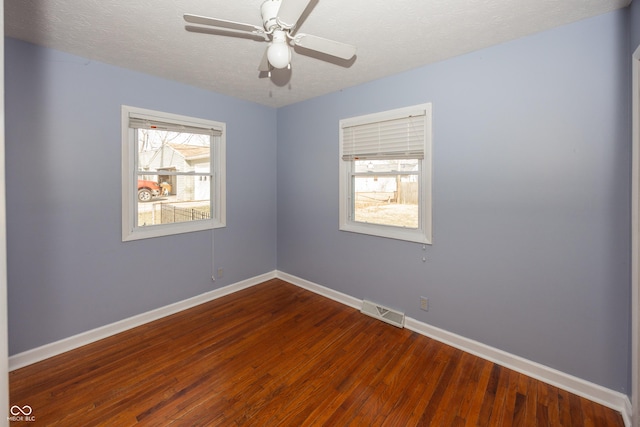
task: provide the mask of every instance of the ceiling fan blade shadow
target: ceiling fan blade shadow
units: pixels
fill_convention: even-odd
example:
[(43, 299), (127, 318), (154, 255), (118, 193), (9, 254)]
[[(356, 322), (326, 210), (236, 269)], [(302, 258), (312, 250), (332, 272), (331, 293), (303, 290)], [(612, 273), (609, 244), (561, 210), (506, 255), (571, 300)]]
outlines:
[(183, 17), (186, 22), (193, 24), (203, 25), (224, 28), (251, 33), (261, 34), (265, 33), (264, 29), (255, 25), (221, 19), (189, 14), (184, 14)]
[(271, 65), (268, 61), (267, 53), (268, 49), (268, 46), (264, 53), (258, 69), (261, 72), (265, 72), (267, 73), (271, 71), (273, 67)]
[[(279, 24), (283, 27), (289, 29), (295, 27), (307, 8), (314, 0), (283, 0), (278, 11), (277, 19)], [(317, 3), (317, 0), (314, 1)]]
[(268, 39), (263, 35), (251, 33), (234, 31), (215, 28), (206, 27), (191, 25), (186, 25), (185, 29), (190, 32), (205, 34), (216, 35), (248, 39), (256, 41), (267, 41)]
[(356, 51), (356, 47), (351, 45), (327, 39), (321, 37), (304, 34), (297, 34), (294, 39), (294, 44), (303, 48), (319, 52), (345, 60), (349, 60), (355, 56)]
[(292, 70), (287, 68), (281, 69), (275, 69), (275, 68), (271, 71), (270, 76), (267, 72), (266, 74), (274, 85), (280, 87), (285, 87), (290, 84), (291, 79), (292, 75)]

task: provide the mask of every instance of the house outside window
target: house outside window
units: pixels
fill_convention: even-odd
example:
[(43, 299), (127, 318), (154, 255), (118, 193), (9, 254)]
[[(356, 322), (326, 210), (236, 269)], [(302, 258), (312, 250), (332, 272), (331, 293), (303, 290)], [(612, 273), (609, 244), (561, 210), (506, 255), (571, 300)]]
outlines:
[(431, 104), (423, 104), (415, 106), (340, 120), (340, 230), (428, 244), (432, 244), (431, 169)]
[(123, 241), (133, 240), (202, 230), (225, 226), (225, 124), (217, 122), (132, 107), (122, 106), (122, 191)]

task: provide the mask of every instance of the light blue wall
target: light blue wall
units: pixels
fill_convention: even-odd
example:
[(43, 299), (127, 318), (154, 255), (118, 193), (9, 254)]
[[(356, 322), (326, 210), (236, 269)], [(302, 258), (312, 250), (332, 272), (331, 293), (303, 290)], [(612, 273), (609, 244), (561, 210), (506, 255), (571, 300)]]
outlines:
[[(629, 391), (630, 195), (630, 159), (629, 68), (627, 10), (621, 10), (290, 106), (278, 110), (278, 269), (342, 292), (398, 308), (413, 318), (622, 392)], [(339, 119), (426, 102), (433, 103), (433, 168), (434, 244), (423, 250), (422, 245), (338, 231), (338, 123)], [(429, 312), (419, 310), (419, 296), (430, 298)]]
[[(44, 48), (6, 38), (6, 154), (9, 325), (10, 353), (14, 354), (206, 292), (210, 290), (273, 270), (276, 264), (276, 110)], [(227, 126), (227, 228), (215, 230), (216, 268), (224, 268), (224, 277), (213, 283), (211, 279), (211, 231), (121, 243), (121, 139), (120, 108), (123, 104), (225, 122)]]

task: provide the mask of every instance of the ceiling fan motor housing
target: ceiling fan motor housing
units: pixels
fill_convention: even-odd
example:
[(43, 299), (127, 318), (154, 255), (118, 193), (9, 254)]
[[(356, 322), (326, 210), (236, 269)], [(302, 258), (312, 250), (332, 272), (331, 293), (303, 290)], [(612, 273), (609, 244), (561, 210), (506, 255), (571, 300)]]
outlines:
[(269, 32), (278, 27), (277, 16), (282, 0), (267, 0), (262, 3), (261, 8), (261, 13), (264, 27), (267, 32)]

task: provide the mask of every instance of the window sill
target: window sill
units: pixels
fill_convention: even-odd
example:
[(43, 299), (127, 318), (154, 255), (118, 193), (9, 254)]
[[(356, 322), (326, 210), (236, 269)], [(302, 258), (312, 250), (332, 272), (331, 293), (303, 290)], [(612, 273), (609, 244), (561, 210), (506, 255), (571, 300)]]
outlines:
[(211, 220), (213, 221), (204, 221), (177, 223), (169, 225), (165, 224), (145, 227), (139, 227), (134, 230), (123, 230), (122, 240), (123, 242), (132, 241), (150, 238), (166, 236), (207, 230), (219, 228), (223, 228), (227, 225), (222, 223)]
[(350, 222), (345, 224), (341, 224), (339, 230), (344, 231), (375, 236), (424, 244), (432, 244), (431, 236), (427, 236), (424, 230), (416, 229), (409, 229), (397, 227), (362, 223), (356, 223)]

